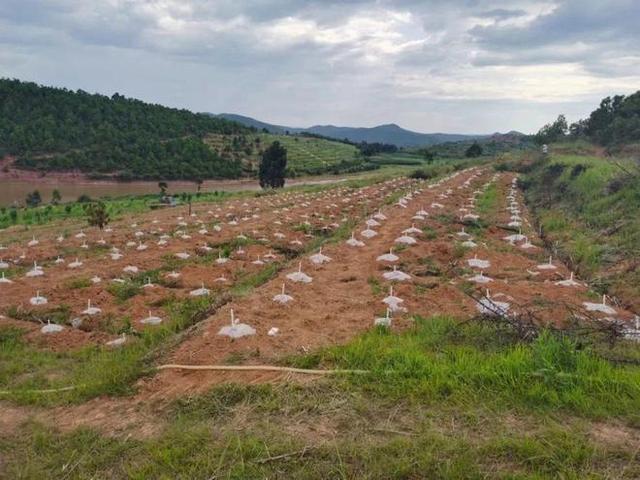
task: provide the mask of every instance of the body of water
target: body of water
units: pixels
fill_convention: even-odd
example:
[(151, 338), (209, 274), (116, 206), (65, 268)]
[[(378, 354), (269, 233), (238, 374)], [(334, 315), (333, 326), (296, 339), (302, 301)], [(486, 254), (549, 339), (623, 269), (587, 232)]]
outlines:
[[(83, 194), (89, 195), (91, 198), (110, 197), (159, 193), (158, 182), (154, 181), (121, 182), (63, 181), (56, 182), (49, 179), (45, 182), (34, 180), (0, 179), (0, 206), (9, 206), (16, 202), (20, 205), (24, 205), (27, 194), (35, 190), (40, 192), (43, 203), (50, 203), (52, 196), (52, 192), (56, 189), (60, 192), (63, 202), (74, 201)], [(215, 180), (205, 181), (201, 188), (201, 192), (220, 191), (260, 190), (258, 180), (242, 179), (244, 180)], [(309, 185), (330, 183), (344, 180), (335, 177), (314, 178), (287, 179), (286, 186), (301, 185)], [(176, 181), (168, 181), (168, 193), (196, 192), (197, 188), (196, 184), (192, 182)]]

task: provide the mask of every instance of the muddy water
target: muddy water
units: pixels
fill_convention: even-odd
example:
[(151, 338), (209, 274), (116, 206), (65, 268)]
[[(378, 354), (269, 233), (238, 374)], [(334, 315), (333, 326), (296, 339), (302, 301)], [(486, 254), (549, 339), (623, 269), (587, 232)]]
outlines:
[[(8, 206), (16, 202), (20, 205), (24, 204), (26, 195), (36, 189), (40, 192), (44, 203), (50, 202), (53, 190), (57, 189), (61, 194), (63, 202), (76, 200), (80, 195), (86, 194), (93, 198), (159, 193), (158, 182), (154, 181), (122, 182), (101, 182), (84, 180), (72, 181), (58, 181), (47, 179), (47, 181), (29, 180), (0, 179), (0, 206)], [(200, 189), (204, 192), (219, 190), (220, 191), (259, 190), (260, 186), (256, 180), (237, 180), (205, 181)], [(310, 185), (336, 182), (344, 180), (337, 177), (318, 178), (320, 177), (291, 179), (286, 182), (286, 186), (299, 185)], [(170, 193), (191, 192), (196, 192), (196, 186), (193, 182), (176, 181), (168, 183)]]

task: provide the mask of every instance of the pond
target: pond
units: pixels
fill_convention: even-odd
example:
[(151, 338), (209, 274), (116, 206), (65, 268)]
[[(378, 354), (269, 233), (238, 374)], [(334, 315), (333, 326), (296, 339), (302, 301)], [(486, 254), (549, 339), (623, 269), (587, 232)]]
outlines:
[[(49, 178), (45, 181), (12, 179), (0, 179), (0, 206), (9, 206), (16, 202), (20, 205), (24, 205), (27, 194), (35, 190), (40, 192), (44, 204), (51, 201), (53, 191), (57, 189), (61, 194), (63, 202), (74, 201), (80, 196), (84, 194), (93, 198), (148, 194), (159, 192), (158, 181), (146, 181), (124, 182), (80, 180), (76, 181), (64, 180), (57, 181)], [(201, 192), (221, 191), (260, 190), (257, 179), (243, 179), (241, 180), (210, 180), (203, 182)], [(296, 179), (287, 179), (286, 186), (324, 184), (343, 180), (336, 177), (305, 177)], [(184, 181), (168, 181), (168, 193), (196, 192), (197, 188), (195, 183)]]

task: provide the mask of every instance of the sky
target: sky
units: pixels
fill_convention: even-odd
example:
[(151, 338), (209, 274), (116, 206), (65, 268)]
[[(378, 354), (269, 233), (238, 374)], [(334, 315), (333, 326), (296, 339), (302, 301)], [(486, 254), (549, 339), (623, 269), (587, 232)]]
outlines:
[(300, 127), (322, 124), (368, 127), (391, 122), (419, 132), (484, 133), (514, 130), (531, 133), (563, 112), (571, 122), (588, 115), (606, 95), (634, 93), (640, 86), (640, 0), (215, 0), (0, 0), (0, 76), (110, 95), (115, 92), (150, 102), (197, 111), (239, 113), (272, 123)]

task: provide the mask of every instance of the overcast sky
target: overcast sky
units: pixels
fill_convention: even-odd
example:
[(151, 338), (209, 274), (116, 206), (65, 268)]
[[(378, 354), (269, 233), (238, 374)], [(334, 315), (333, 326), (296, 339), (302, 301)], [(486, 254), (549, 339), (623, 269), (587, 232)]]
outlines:
[(293, 126), (324, 124), (365, 126), (391, 122), (421, 132), (485, 133), (515, 129), (530, 133), (562, 112), (572, 121), (588, 114), (604, 96), (640, 90), (640, 0), (251, 0), (0, 0), (0, 76), (107, 94), (116, 92), (152, 102), (199, 111), (242, 113), (269, 122)]

